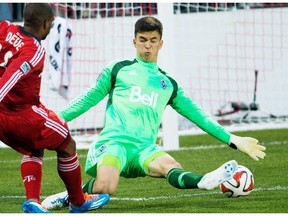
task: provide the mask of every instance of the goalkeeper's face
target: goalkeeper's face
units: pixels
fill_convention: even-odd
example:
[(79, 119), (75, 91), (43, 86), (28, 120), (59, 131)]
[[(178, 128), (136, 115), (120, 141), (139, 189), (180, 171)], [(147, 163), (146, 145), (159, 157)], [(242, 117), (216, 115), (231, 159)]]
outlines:
[(158, 31), (149, 31), (147, 32), (141, 32), (137, 33), (136, 37), (137, 38), (133, 39), (134, 48), (135, 46), (137, 53), (137, 57), (139, 57), (145, 61), (149, 62), (153, 62), (157, 63), (158, 53), (160, 49), (161, 49), (163, 44), (163, 40), (160, 37), (160, 35)]

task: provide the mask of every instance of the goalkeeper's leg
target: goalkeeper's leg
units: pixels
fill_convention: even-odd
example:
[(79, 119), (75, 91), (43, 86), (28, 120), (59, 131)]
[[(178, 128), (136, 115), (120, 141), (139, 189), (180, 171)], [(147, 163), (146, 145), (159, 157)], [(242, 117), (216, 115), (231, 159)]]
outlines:
[(198, 188), (202, 189), (211, 190), (218, 186), (224, 182), (232, 178), (236, 172), (238, 168), (238, 165), (236, 161), (234, 160), (232, 160), (225, 163), (215, 170), (209, 173), (205, 174), (198, 184), (197, 183)]
[(211, 190), (218, 186), (222, 183), (232, 178), (236, 171), (238, 167), (238, 165), (236, 161), (232, 160), (225, 163), (215, 170), (211, 172), (206, 174), (203, 176), (195, 174), (191, 172), (184, 171), (183, 169), (179, 168), (174, 168), (170, 170), (167, 176), (167, 179), (170, 184), (175, 187), (183, 189), (190, 189), (197, 188), (202, 189)]
[[(93, 178), (88, 181), (83, 187), (83, 191), (92, 194), (103, 194), (103, 193), (111, 195), (115, 193), (119, 183), (120, 177), (120, 172), (121, 162), (119, 158), (115, 156), (110, 155), (106, 155), (100, 160), (102, 161), (95, 166), (93, 166), (90, 168), (97, 170), (97, 178)], [(90, 176), (96, 176), (95, 172), (94, 174)]]
[(155, 158), (149, 163), (148, 167), (149, 171), (149, 175), (153, 177), (158, 177), (165, 176), (170, 184), (175, 187), (181, 189), (192, 189), (197, 188), (202, 189), (211, 190), (218, 186), (222, 183), (232, 178), (237, 170), (238, 166), (237, 162), (234, 160), (229, 161), (222, 165), (220, 167), (213, 171), (204, 175), (204, 176), (196, 174), (190, 171), (185, 171), (177, 161), (168, 154), (165, 154)]
[[(118, 162), (116, 157), (106, 156), (101, 160), (102, 162), (96, 173), (97, 164), (96, 164), (90, 168), (94, 170), (96, 176), (97, 172), (97, 179), (93, 178), (88, 181), (87, 183), (82, 186), (82, 190), (93, 196), (93, 198), (98, 200), (98, 204), (88, 209), (91, 210), (97, 209), (107, 204), (110, 198), (109, 194), (113, 194), (116, 190), (119, 180), (119, 171)], [(68, 195), (67, 191), (63, 191), (65, 192), (58, 193), (47, 197), (43, 200), (42, 205), (46, 208), (50, 210), (51, 209), (68, 206), (69, 204)]]
[[(148, 175), (152, 177), (166, 177), (167, 181), (174, 187), (181, 189), (191, 189), (198, 188), (197, 184), (199, 183), (203, 176), (201, 175), (196, 174), (190, 171), (185, 171), (181, 166), (175, 159), (165, 152), (162, 151), (162, 152), (154, 154), (150, 156), (148, 156), (144, 162), (144, 169), (147, 174)], [(146, 163), (149, 166), (145, 166)]]

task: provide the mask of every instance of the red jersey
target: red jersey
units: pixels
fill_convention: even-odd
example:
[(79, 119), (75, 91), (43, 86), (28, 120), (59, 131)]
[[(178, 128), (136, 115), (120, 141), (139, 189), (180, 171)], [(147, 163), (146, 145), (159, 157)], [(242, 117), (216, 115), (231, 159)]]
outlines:
[(0, 24), (0, 124), (0, 139), (2, 142), (23, 154), (32, 155), (38, 150), (46, 149), (63, 151), (67, 147), (71, 140), (71, 136), (68, 129), (67, 124), (62, 122), (56, 114), (40, 103), (39, 98), (41, 79), (41, 75), (44, 65), (45, 51), (37, 38), (30, 33), (26, 32), (23, 27), (13, 24), (8, 21), (2, 21)]
[(1, 107), (11, 111), (17, 111), (31, 105), (38, 105), (40, 102), (40, 97), (41, 73), (44, 67), (45, 51), (44, 47), (40, 45), (40, 40), (31, 34), (25, 31), (23, 27), (16, 25), (4, 20), (0, 22), (0, 105)]

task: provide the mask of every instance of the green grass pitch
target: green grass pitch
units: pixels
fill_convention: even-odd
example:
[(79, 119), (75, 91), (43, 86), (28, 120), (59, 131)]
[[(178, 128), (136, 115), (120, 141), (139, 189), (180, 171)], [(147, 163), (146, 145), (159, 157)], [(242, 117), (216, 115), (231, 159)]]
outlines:
[[(149, 177), (130, 179), (121, 178), (119, 186), (116, 192), (111, 198), (110, 202), (101, 209), (90, 212), (93, 213), (288, 213), (288, 186), (287, 175), (288, 156), (287, 152), (288, 146), (288, 129), (279, 129), (275, 130), (266, 130), (234, 133), (243, 136), (251, 136), (257, 138), (261, 144), (267, 147), (266, 151), (267, 155), (265, 159), (257, 162), (240, 152), (229, 148), (215, 139), (207, 135), (202, 135), (186, 136), (180, 137), (180, 150), (169, 152), (175, 159), (179, 161), (186, 170), (192, 170), (200, 174), (203, 174), (212, 170), (228, 160), (235, 159), (238, 163), (248, 167), (254, 175), (255, 183), (254, 191), (245, 197), (235, 198), (228, 198), (223, 195), (218, 188), (211, 191), (195, 190), (183, 190), (174, 188), (168, 184), (166, 180), (161, 178), (153, 178)], [(1, 179), (0, 186), (0, 213), (22, 213), (21, 204), (25, 200), (25, 196), (20, 173), (20, 163), (22, 156), (13, 150), (4, 148), (0, 150)], [(42, 197), (63, 191), (64, 186), (57, 173), (55, 152), (46, 151), (44, 158), (43, 167)], [(83, 169), (87, 150), (78, 150), (79, 158)], [(68, 213), (68, 207), (51, 211), (58, 214)], [(90, 178), (83, 172), (83, 180), (86, 181)]]

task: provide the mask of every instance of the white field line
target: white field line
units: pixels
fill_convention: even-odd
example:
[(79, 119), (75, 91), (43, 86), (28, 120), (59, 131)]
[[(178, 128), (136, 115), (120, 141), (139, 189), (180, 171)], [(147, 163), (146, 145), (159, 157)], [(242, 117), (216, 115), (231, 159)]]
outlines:
[[(198, 196), (204, 196), (216, 194), (221, 194), (221, 192), (211, 192), (193, 193), (193, 192), (190, 194), (183, 194), (168, 196), (149, 197), (135, 198), (137, 197), (111, 197), (111, 200), (122, 201), (146, 201), (155, 200), (179, 198), (191, 197)], [(253, 193), (259, 191), (287, 191), (288, 187), (282, 186), (275, 186), (277, 187), (265, 188), (257, 188), (253, 189)], [(2, 195), (1, 197), (0, 195), (0, 199), (25, 199), (25, 196), (10, 196)], [(42, 195), (42, 199), (44, 199), (47, 197), (43, 196)], [(190, 190), (193, 191), (193, 190), (194, 189)]]
[[(204, 145), (189, 147), (184, 147), (177, 150), (175, 151), (196, 150), (203, 150), (216, 149), (225, 148), (229, 147), (225, 144), (212, 144), (208, 145)], [(267, 143), (259, 143), (265, 146), (269, 146), (278, 145), (288, 144), (288, 141), (284, 140), (286, 141), (275, 141)], [(20, 159), (16, 160), (0, 160), (0, 164), (9, 163), (19, 163)], [(45, 157), (44, 155), (44, 160), (54, 160), (58, 158), (56, 156), (50, 157)], [(79, 153), (78, 158), (84, 158), (87, 156)]]
[[(111, 197), (111, 200), (124, 201), (143, 201), (167, 199), (191, 197), (196, 196), (205, 196), (215, 194), (221, 194), (221, 192), (208, 192), (204, 193), (197, 193), (185, 194), (169, 196), (148, 197), (138, 198), (127, 198)], [(276, 186), (277, 187), (267, 188), (257, 188), (253, 189), (253, 192), (260, 191), (287, 191), (288, 187)]]
[[(128, 201), (145, 201), (162, 199), (175, 198), (191, 197), (196, 196), (204, 196), (214, 194), (219, 194), (222, 192), (209, 192), (205, 193), (195, 193), (170, 196), (164, 196), (140, 198), (126, 197), (128, 198), (122, 197), (111, 197), (111, 200)], [(226, 145), (216, 144), (218, 145), (212, 144), (214, 145), (203, 146), (199, 146), (183, 148), (180, 148), (180, 150), (202, 150), (215, 149), (220, 148), (227, 147)], [(287, 191), (288, 187), (278, 186), (270, 188), (256, 188), (252, 191), (254, 192), (261, 191)], [(277, 141), (273, 141), (275, 142), (270, 142), (265, 144), (265, 146), (281, 145), (286, 144), (288, 143), (288, 141), (283, 141), (281, 142)], [(22, 199), (26, 197), (24, 196), (6, 196), (2, 195), (1, 197), (0, 195), (0, 199)], [(3, 163), (15, 163), (15, 162), (19, 163), (20, 160), (0, 160), (0, 164)], [(43, 159), (45, 160), (55, 160), (56, 156), (52, 157), (49, 157)], [(80, 158), (86, 157), (86, 155), (78, 155), (79, 159)], [(43, 195), (42, 199), (46, 198)]]

